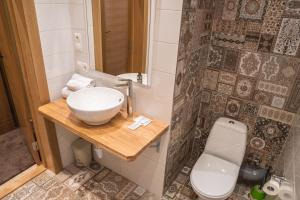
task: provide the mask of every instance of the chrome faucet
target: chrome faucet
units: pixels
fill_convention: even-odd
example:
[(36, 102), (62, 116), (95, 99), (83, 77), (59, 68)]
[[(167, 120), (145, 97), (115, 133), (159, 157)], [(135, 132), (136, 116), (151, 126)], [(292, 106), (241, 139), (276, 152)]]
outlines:
[(133, 86), (132, 81), (131, 79), (125, 79), (121, 78), (117, 80), (119, 81), (126, 82), (121, 84), (116, 84), (115, 87), (118, 88), (123, 88), (123, 87), (127, 89), (126, 93), (127, 103), (126, 107), (127, 117), (129, 118), (133, 117), (133, 109), (132, 102), (133, 94), (132, 96), (133, 92), (132, 90)]

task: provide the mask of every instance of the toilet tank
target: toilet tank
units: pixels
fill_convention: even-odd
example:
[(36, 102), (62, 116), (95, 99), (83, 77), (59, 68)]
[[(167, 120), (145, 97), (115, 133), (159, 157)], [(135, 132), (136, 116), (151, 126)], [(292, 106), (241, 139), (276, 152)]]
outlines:
[(204, 152), (205, 153), (213, 155), (228, 161), (234, 163), (239, 166), (241, 165), (245, 152), (247, 140), (247, 126), (244, 124), (238, 121), (227, 118), (219, 118), (215, 123), (212, 128), (209, 135)]

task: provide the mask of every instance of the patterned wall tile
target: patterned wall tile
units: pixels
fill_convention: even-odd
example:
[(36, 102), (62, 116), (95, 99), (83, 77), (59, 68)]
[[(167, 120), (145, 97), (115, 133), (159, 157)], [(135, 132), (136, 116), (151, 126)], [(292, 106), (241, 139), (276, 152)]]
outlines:
[(273, 78), (276, 77), (280, 69), (280, 64), (279, 66), (278, 58), (274, 56), (269, 56), (269, 57), (262, 65), (262, 71), (263, 79), (269, 81)]
[(251, 102), (245, 102), (242, 107), (241, 112), (244, 115), (252, 117), (257, 117), (257, 116), (259, 109), (259, 105), (257, 103)]
[(261, 62), (261, 57), (259, 54), (250, 52), (244, 52), (241, 56), (241, 58), (239, 66), (239, 73), (246, 76), (255, 77), (257, 76), (260, 70)]
[(288, 111), (293, 112), (295, 113), (300, 106), (300, 78), (297, 78), (292, 89), (292, 92), (287, 102), (285, 109)]
[(265, 0), (242, 0), (241, 5), (240, 11), (240, 15), (239, 17), (243, 19), (260, 20), (262, 19), (264, 12), (266, 4), (267, 6), (267, 1)]
[(224, 94), (228, 95), (232, 95), (233, 91), (233, 86), (221, 83), (220, 84), (219, 82), (217, 91)]
[(264, 34), (277, 35), (279, 28), (280, 30), (281, 19), (285, 6), (285, 0), (272, 0), (270, 1), (269, 1), (264, 19), (264, 21), (262, 27), (262, 33)]
[(258, 103), (262, 105), (269, 105), (271, 104), (272, 96), (271, 94), (260, 91), (255, 91), (254, 97), (253, 100)]
[(258, 117), (252, 117), (244, 114), (242, 110), (239, 115), (238, 120), (239, 120), (247, 125), (248, 131), (248, 135), (252, 135), (252, 134), (254, 130), (256, 119)]
[(263, 139), (256, 137), (252, 137), (254, 138), (251, 138), (250, 142), (250, 146), (255, 149), (260, 150), (264, 149), (264, 148), (266, 145), (265, 141)]
[(281, 27), (279, 33), (277, 37), (276, 43), (274, 48), (274, 52), (277, 53), (287, 55), (295, 56), (298, 50), (298, 49), (300, 42), (300, 19), (295, 19), (285, 18), (282, 20)]
[(234, 95), (243, 99), (252, 99), (253, 94), (255, 87), (255, 80), (246, 78), (244, 77), (238, 77), (238, 78), (235, 89), (234, 94)]
[(252, 51), (256, 52), (258, 48), (258, 43), (256, 42), (249, 41), (245, 41), (243, 48), (243, 49), (248, 51)]
[(256, 158), (260, 167), (271, 166), (282, 148), (289, 130), (289, 126), (293, 120), (295, 110), (300, 107), (300, 77), (296, 78), (300, 70), (300, 20), (298, 0), (220, 0), (216, 1), (204, 0), (183, 0), (183, 8), (174, 97), (173, 113), (171, 127), (171, 138), (168, 150), (165, 181), (166, 187), (172, 183), (179, 169), (190, 157), (193, 164), (201, 154), (205, 146), (205, 142), (214, 123), (220, 117), (227, 116), (238, 120), (246, 124), (248, 128), (248, 144), (245, 162), (255, 163)]
[(191, 40), (193, 36), (190, 29), (189, 16), (189, 12), (183, 9), (181, 19), (181, 24), (180, 37), (179, 39), (180, 41), (178, 49), (178, 60), (185, 58), (187, 53), (189, 53), (188, 51), (190, 44)]
[(284, 86), (278, 85), (263, 81), (259, 81), (257, 85), (258, 90), (264, 91), (267, 92), (274, 94), (285, 96), (289, 95), (288, 94), (288, 88)]
[(261, 34), (258, 47), (258, 51), (265, 52), (271, 52), (273, 48), (275, 37), (274, 35), (266, 34)]
[(272, 153), (275, 153), (275, 155), (279, 155), (288, 136), (289, 131), (290, 127), (289, 125), (260, 117), (261, 118), (258, 118), (256, 123), (254, 135), (264, 140), (266, 144), (266, 148)]
[[(199, 49), (202, 45), (209, 44), (210, 40), (210, 37), (205, 37), (210, 35), (210, 31), (212, 26), (212, 14), (210, 10), (203, 10), (198, 9), (192, 12), (189, 12), (189, 27), (192, 35), (196, 35), (199, 37), (193, 37), (191, 38), (190, 49), (192, 51)], [(203, 23), (198, 23), (196, 22), (200, 21)]]
[(300, 61), (299, 59), (294, 58), (280, 57), (280, 71), (274, 81), (275, 82), (288, 87), (289, 87), (290, 90), (295, 81), (298, 71), (299, 71)]
[(184, 59), (182, 59), (177, 62), (177, 67), (175, 81), (174, 94), (174, 98), (175, 98), (181, 94), (181, 92), (182, 84), (185, 73), (185, 68), (186, 60)]
[(245, 41), (246, 27), (247, 26), (246, 22), (241, 20), (239, 21), (232, 21), (217, 19), (215, 19), (213, 25), (213, 36), (212, 43), (218, 46), (221, 46), (236, 49), (242, 49)]
[(214, 33), (213, 36), (213, 45), (219, 46), (236, 49), (243, 49), (245, 41), (245, 35), (230, 34), (222, 33)]
[(216, 114), (223, 114), (225, 110), (228, 96), (227, 95), (215, 92), (212, 92), (211, 100), (209, 108), (210, 110), (211, 111)]
[(208, 66), (212, 68), (219, 69), (221, 68), (224, 61), (225, 53), (225, 52), (224, 48), (215, 46), (214, 46), (210, 47), (210, 49), (208, 59)]
[(280, 97), (276, 96), (274, 96), (272, 100), (271, 106), (281, 109), (284, 107), (285, 102), (285, 98)]
[(225, 20), (235, 20), (237, 13), (239, 5), (239, 1), (237, 0), (225, 0), (224, 3), (224, 5), (222, 15), (222, 19)]
[(262, 117), (287, 124), (291, 125), (293, 122), (295, 114), (279, 109), (266, 106), (261, 106), (258, 116)]
[(235, 74), (227, 72), (220, 71), (219, 75), (219, 79), (218, 81), (222, 83), (224, 83), (230, 85), (235, 85), (237, 77), (237, 74)]
[(204, 66), (200, 64), (203, 60), (202, 53), (201, 55), (202, 50), (200, 49), (197, 50), (191, 53), (187, 60), (187, 66), (186, 66), (190, 73), (194, 73), (199, 70), (200, 67), (202, 67)]
[(227, 35), (230, 36), (230, 35), (235, 36), (242, 36), (246, 34), (247, 29), (247, 25), (246, 21), (240, 20), (231, 21), (227, 21), (219, 19), (214, 19), (212, 31), (215, 33), (222, 33)]
[(288, 1), (285, 8), (284, 12), (284, 16), (292, 18), (299, 18), (300, 14), (300, 4), (299, 0), (288, 0)]
[(259, 33), (261, 32), (262, 24), (260, 21), (247, 21), (247, 27), (246, 25), (247, 32)]
[(247, 31), (246, 33), (245, 40), (246, 42), (250, 42), (254, 44), (258, 45), (258, 44), (260, 37), (260, 32)]
[(227, 71), (234, 72), (236, 72), (239, 59), (240, 55), (240, 52), (232, 49), (226, 49), (225, 54), (224, 62), (223, 65), (223, 69)]
[(232, 117), (234, 117), (234, 118), (238, 116), (240, 111), (241, 105), (241, 101), (237, 99), (234, 99), (230, 98), (229, 100), (228, 98), (227, 107), (226, 105), (225, 115)]
[(201, 102), (204, 103), (209, 103), (210, 101), (211, 96), (211, 92), (206, 90), (203, 90), (201, 93)]
[(219, 72), (217, 71), (206, 69), (204, 73), (203, 86), (204, 88), (212, 90), (216, 90), (217, 88), (218, 76)]

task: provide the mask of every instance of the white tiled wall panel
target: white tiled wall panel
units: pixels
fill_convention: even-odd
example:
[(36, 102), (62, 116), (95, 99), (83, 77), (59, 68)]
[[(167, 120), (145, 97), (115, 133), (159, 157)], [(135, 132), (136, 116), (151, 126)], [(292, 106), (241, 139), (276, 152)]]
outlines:
[(182, 11), (166, 10), (160, 10), (158, 9), (156, 13), (156, 28), (157, 26), (155, 38), (158, 41), (170, 43), (178, 43), (179, 41), (180, 28), (181, 20), (181, 15)]
[(155, 42), (154, 45), (154, 58), (153, 67), (154, 69), (162, 72), (169, 73), (174, 75), (176, 72), (177, 55), (178, 51), (178, 44), (174, 43), (175, 44), (170, 43), (160, 42)]

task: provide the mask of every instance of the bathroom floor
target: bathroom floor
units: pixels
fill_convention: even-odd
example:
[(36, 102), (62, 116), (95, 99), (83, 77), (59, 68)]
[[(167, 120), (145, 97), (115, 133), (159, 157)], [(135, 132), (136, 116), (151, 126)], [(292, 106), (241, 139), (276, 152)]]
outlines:
[(0, 136), (0, 185), (25, 170), (31, 166), (35, 164), (33, 159), (26, 145), (23, 137), (19, 129), (17, 129), (1, 135)]
[[(194, 192), (190, 184), (189, 176), (192, 168), (188, 166), (185, 166), (177, 176), (177, 177), (173, 182), (166, 192), (162, 198), (162, 200), (196, 200), (197, 196)], [(226, 200), (248, 200), (248, 189), (247, 187), (243, 185), (237, 184), (237, 185), (234, 192), (231, 197), (230, 197)]]
[(47, 170), (6, 197), (2, 200), (69, 200), (130, 200), (149, 199), (152, 195), (143, 188), (107, 168), (103, 168), (98, 171), (94, 171), (88, 168), (78, 168), (74, 165), (70, 165), (57, 175), (55, 175), (51, 172)]

